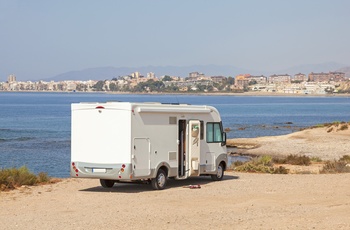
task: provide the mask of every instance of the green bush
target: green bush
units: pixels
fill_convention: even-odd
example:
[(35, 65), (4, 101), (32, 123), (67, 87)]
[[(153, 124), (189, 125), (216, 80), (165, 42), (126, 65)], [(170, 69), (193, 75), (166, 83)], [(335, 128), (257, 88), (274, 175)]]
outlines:
[(327, 127), (329, 128), (333, 126), (338, 127), (339, 125), (343, 125), (345, 126), (346, 124), (346, 127), (348, 123), (343, 121), (334, 121), (330, 123), (317, 124), (313, 126), (309, 127), (312, 128), (320, 128)]
[(313, 128), (321, 128), (326, 126), (328, 124), (315, 124), (317, 125), (310, 127)]
[(45, 173), (41, 173), (37, 176), (31, 172), (29, 170), (26, 166), (23, 166), (19, 168), (15, 168), (1, 169), (0, 172), (0, 191), (3, 190), (13, 189), (17, 187), (19, 187), (23, 185), (34, 185), (38, 183), (43, 183), (48, 182), (50, 181), (50, 177)]
[(51, 178), (49, 177), (47, 173), (41, 172), (40, 172), (37, 177), (38, 183), (46, 183), (50, 182)]
[(246, 162), (234, 168), (235, 171), (246, 172), (257, 172), (261, 173), (280, 174), (287, 174), (288, 170), (282, 166), (278, 167), (273, 167), (272, 157), (270, 156), (262, 156), (260, 157), (254, 158), (252, 161)]
[(318, 157), (312, 157), (310, 158), (311, 162), (322, 162), (322, 159)]

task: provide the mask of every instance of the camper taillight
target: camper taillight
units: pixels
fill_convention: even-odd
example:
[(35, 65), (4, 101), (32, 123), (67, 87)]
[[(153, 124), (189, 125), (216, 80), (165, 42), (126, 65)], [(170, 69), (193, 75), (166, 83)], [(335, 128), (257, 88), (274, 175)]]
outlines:
[(74, 162), (72, 162), (72, 167), (75, 172), (76, 172), (76, 176), (78, 177), (79, 176), (78, 173), (79, 172), (77, 168), (76, 167)]
[(102, 106), (98, 106), (94, 109), (106, 109)]
[(121, 169), (119, 170), (122, 172), (124, 172), (124, 168), (126, 167), (125, 164), (123, 164)]

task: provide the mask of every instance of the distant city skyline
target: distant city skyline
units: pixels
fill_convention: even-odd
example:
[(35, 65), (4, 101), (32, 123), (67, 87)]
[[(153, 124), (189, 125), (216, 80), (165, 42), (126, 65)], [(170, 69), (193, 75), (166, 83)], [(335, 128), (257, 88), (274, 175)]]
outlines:
[(101, 1), (83, 0), (70, 1), (66, 0), (55, 2), (40, 0), (29, 1), (19, 0), (0, 0), (0, 48), (0, 81), (5, 81), (10, 74), (15, 74), (17, 79), (26, 80), (46, 79), (66, 72), (106, 66), (119, 67), (166, 66), (227, 65), (262, 73), (278, 73), (282, 70), (297, 66), (327, 63), (336, 63), (344, 66), (350, 66), (350, 31), (346, 29), (350, 21), (350, 15), (347, 11), (350, 7), (350, 0), (289, 1), (267, 0), (230, 1), (226, 0), (218, 1), (186, 0), (172, 1), (148, 1), (144, 0), (126, 1), (105, 0)]

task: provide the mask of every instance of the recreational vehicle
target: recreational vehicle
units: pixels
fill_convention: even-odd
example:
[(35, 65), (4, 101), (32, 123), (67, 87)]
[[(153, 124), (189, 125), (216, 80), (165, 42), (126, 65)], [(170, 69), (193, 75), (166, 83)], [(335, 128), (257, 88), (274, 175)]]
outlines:
[(216, 181), (222, 179), (227, 166), (226, 134), (223, 130), (220, 114), (215, 107), (200, 105), (120, 102), (107, 102), (105, 103), (72, 103), (71, 108), (72, 113), (71, 152), (71, 163), (70, 167), (71, 177), (80, 178), (94, 178), (99, 179), (102, 186), (107, 188), (111, 187), (117, 182), (145, 182), (150, 183), (154, 189), (165, 189), (168, 178), (185, 179), (191, 176), (209, 176)]

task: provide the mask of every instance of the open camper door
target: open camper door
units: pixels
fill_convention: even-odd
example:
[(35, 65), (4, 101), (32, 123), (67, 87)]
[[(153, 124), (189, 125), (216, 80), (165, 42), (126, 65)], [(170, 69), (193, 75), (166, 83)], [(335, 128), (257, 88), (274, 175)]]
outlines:
[(150, 140), (147, 138), (134, 138), (134, 142), (132, 158), (134, 176), (136, 177), (149, 176), (151, 172), (150, 167), (151, 162), (150, 161)]
[(190, 120), (189, 123), (189, 133), (188, 137), (189, 141), (188, 140), (189, 146), (189, 162), (190, 174), (188, 175), (199, 175), (200, 171), (199, 169), (200, 155), (200, 147), (201, 149), (200, 142), (201, 126), (199, 120)]

